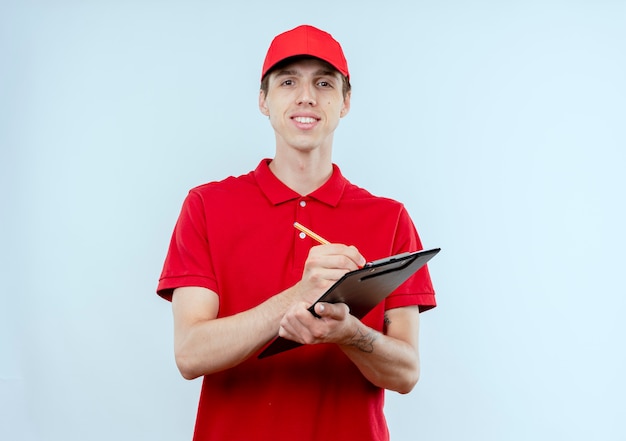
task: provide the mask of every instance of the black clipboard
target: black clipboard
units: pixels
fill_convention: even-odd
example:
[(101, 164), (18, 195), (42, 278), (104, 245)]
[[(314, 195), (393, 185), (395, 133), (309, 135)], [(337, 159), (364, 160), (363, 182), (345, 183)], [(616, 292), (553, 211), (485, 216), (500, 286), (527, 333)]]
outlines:
[[(431, 249), (399, 254), (368, 263), (363, 268), (347, 273), (330, 287), (309, 309), (312, 314), (318, 316), (314, 311), (315, 304), (319, 302), (336, 303), (344, 302), (350, 307), (350, 313), (360, 320), (377, 305), (423, 266), (439, 252), (440, 248)], [(300, 343), (277, 336), (257, 357), (263, 358), (301, 346)]]

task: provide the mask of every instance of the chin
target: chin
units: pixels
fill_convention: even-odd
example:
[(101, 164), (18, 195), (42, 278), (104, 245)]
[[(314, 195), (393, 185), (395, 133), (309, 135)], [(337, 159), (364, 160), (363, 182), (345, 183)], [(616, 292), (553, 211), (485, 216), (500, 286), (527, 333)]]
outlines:
[(313, 143), (309, 140), (294, 140), (290, 142), (286, 144), (293, 149), (303, 152), (308, 152), (313, 151), (321, 147), (321, 143)]

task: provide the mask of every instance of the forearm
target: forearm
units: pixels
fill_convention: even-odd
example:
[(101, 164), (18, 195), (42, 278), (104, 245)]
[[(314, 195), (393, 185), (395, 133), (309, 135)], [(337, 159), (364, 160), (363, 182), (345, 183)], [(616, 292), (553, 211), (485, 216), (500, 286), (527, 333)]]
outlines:
[(241, 363), (261, 348), (277, 334), (280, 320), (290, 303), (290, 289), (269, 299), (256, 307), (232, 316), (199, 321), (192, 325), (185, 328), (183, 332), (176, 332), (175, 347), (176, 362), (183, 377), (191, 379), (228, 369)]
[(388, 310), (385, 315), (386, 330), (384, 334), (371, 329), (350, 313), (347, 305), (340, 303), (335, 304), (319, 303), (315, 307), (316, 318), (308, 310), (305, 304), (294, 304), (281, 320), (279, 331), (281, 336), (304, 344), (334, 343), (338, 345), (368, 380), (377, 386), (403, 393), (410, 392), (419, 379), (419, 354), (418, 349), (419, 327), (419, 311), (417, 307), (404, 307)]
[(420, 368), (418, 351), (409, 343), (383, 334), (370, 328), (356, 319), (358, 323), (354, 334), (347, 343), (338, 345), (370, 382), (379, 387), (403, 393), (407, 393), (411, 391), (419, 379)]

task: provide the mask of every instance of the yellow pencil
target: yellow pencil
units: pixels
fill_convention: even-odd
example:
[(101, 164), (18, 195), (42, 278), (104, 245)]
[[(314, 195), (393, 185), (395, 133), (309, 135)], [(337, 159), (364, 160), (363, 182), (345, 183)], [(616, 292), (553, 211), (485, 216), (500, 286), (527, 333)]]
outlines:
[(312, 238), (321, 244), (329, 244), (330, 242), (315, 233), (297, 222), (294, 222), (294, 227), (308, 236)]

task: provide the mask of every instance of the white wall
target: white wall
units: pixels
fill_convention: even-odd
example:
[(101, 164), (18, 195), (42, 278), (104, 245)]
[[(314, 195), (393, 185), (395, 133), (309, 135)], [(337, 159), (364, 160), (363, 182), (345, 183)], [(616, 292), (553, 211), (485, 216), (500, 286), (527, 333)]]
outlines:
[(626, 436), (622, 415), (625, 405), (624, 297), (626, 98), (626, 4), (622, 1), (439, 1), (265, 2), (31, 1), (8, 0), (0, 3), (0, 185), (1, 189), (0, 440), (190, 440), (200, 382), (182, 381), (173, 364), (170, 306), (154, 294), (169, 237), (184, 195), (194, 185), (247, 171), (273, 152), (272, 129), (256, 108), (260, 67), (272, 36), (304, 22), (332, 32), (344, 45), (353, 77), (352, 110), (336, 133), (334, 158), (348, 178), (378, 194), (404, 200), (420, 231), (425, 245), (444, 249), (430, 265), (440, 306), (422, 316), (422, 380), (408, 397), (388, 393), (387, 408), (393, 440), (623, 440)]

